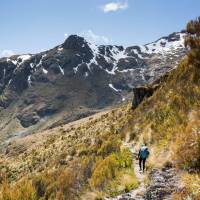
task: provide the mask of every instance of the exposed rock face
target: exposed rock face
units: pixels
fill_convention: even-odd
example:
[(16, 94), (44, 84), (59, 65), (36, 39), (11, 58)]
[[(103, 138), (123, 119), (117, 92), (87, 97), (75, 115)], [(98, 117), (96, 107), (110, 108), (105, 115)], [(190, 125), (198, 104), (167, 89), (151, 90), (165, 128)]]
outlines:
[[(50, 50), (38, 54), (18, 55), (7, 58), (0, 58), (0, 120), (2, 123), (0, 124), (1, 136), (5, 133), (14, 134), (9, 128), (11, 122), (10, 118), (12, 115), (12, 126), (20, 128), (18, 124), (22, 127), (28, 127), (40, 122), (45, 123), (51, 119), (51, 124), (47, 125), (57, 124), (65, 118), (68, 121), (91, 111), (93, 111), (113, 105), (127, 98), (133, 88), (149, 83), (176, 67), (182, 57), (186, 54), (186, 50), (183, 44), (185, 33), (174, 33), (155, 42), (142, 46), (134, 46), (126, 48), (121, 46), (103, 45), (98, 46), (87, 41), (83, 38), (75, 35), (70, 36), (64, 43)], [(143, 95), (143, 93), (137, 97), (136, 106)], [(62, 115), (57, 114), (62, 113)]]
[(149, 97), (153, 95), (153, 93), (156, 89), (157, 88), (153, 88), (146, 86), (148, 87), (143, 86), (136, 88), (133, 89), (134, 97), (132, 103), (132, 109), (138, 108), (136, 107), (142, 102), (145, 97)]
[(147, 85), (137, 87), (133, 88), (133, 94), (132, 109), (133, 109), (137, 108), (140, 103), (142, 102), (145, 97), (147, 98), (153, 95), (153, 94), (161, 85), (168, 76), (168, 73), (163, 74), (165, 75), (159, 77), (159, 78), (155, 80), (151, 83)]

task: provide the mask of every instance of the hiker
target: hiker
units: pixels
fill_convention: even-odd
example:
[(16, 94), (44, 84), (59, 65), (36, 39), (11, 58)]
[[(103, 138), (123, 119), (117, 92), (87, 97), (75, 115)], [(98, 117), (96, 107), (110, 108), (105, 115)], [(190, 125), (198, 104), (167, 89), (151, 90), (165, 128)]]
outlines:
[(142, 144), (138, 154), (139, 163), (140, 171), (142, 171), (142, 166), (143, 168), (143, 173), (145, 169), (145, 165), (146, 159), (147, 159), (149, 155), (149, 151), (147, 146), (145, 145), (147, 144)]

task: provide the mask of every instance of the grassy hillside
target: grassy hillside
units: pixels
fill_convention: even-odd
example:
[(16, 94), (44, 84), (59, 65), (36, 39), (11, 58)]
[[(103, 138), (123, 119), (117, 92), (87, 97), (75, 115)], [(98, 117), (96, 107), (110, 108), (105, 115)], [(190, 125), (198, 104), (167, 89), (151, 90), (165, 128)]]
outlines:
[(187, 56), (182, 61), (176, 70), (172, 71), (167, 79), (151, 98), (146, 99), (134, 112), (127, 125), (129, 129), (127, 133), (130, 140), (134, 140), (138, 142), (147, 142), (151, 147), (151, 157), (149, 167), (158, 167), (164, 165), (171, 165), (177, 167), (178, 170), (182, 170), (183, 181), (185, 188), (180, 194), (176, 194), (174, 198), (177, 199), (183, 199), (187, 197), (193, 199), (200, 199), (200, 130), (200, 54), (199, 35), (200, 17), (198, 19), (189, 23), (187, 29), (189, 35), (186, 39), (186, 44), (190, 49)]
[[(185, 190), (180, 194), (176, 194), (176, 199), (183, 199), (183, 196), (191, 195), (193, 199), (199, 199), (199, 194), (198, 190), (200, 185), (199, 169), (200, 157), (200, 114), (199, 109), (200, 105), (200, 69), (189, 64), (186, 57), (176, 70), (172, 72), (160, 88), (153, 96), (145, 100), (136, 110), (132, 111), (130, 104), (125, 104), (111, 111), (89, 118), (76, 124), (67, 125), (30, 136), (11, 142), (6, 151), (6, 155), (1, 155), (1, 169), (3, 181), (6, 173), (7, 180), (3, 182), (3, 199), (9, 198), (14, 200), (17, 192), (18, 199), (22, 198), (25, 192), (33, 199), (61, 199), (66, 198), (75, 199), (93, 192), (95, 197), (100, 197), (106, 194), (115, 195), (121, 192), (129, 190), (137, 186), (137, 181), (134, 174), (131, 169), (131, 164), (132, 160), (130, 152), (121, 148), (121, 144), (122, 140), (129, 140), (139, 145), (143, 142), (147, 142), (150, 147), (151, 155), (148, 165), (149, 168), (158, 167), (168, 164), (175, 166), (179, 169), (184, 170), (183, 177), (183, 181), (185, 184)], [(125, 174), (129, 177), (127, 182), (122, 181)], [(15, 183), (12, 187), (9, 182)], [(26, 178), (22, 178), (25, 174)]]
[[(1, 199), (18, 200), (29, 199), (33, 200), (38, 199), (87, 199), (85, 197), (92, 199), (101, 199), (105, 194), (114, 195), (137, 187), (138, 183), (132, 169), (131, 171), (132, 159), (129, 150), (123, 148), (122, 141), (126, 140), (135, 143), (138, 147), (141, 143), (146, 142), (150, 148), (151, 154), (148, 164), (148, 168), (161, 167), (167, 165), (176, 167), (178, 172), (182, 174), (182, 181), (185, 187), (180, 193), (174, 194), (174, 199), (179, 200), (188, 198), (196, 200), (200, 199), (200, 86), (200, 57), (196, 56), (192, 52), (196, 50), (192, 48), (190, 52), (175, 70), (171, 72), (165, 81), (157, 91), (150, 98), (146, 99), (133, 112), (130, 103), (126, 103), (113, 110), (96, 115), (75, 123), (70, 124), (20, 139), (11, 142), (5, 152), (0, 158), (1, 180)], [(191, 53), (194, 58), (191, 60)]]
[(125, 104), (114, 110), (108, 112), (104, 112), (64, 126), (18, 139), (10, 143), (5, 151), (1, 156), (0, 164), (3, 199), (78, 199), (85, 195), (92, 192), (94, 197), (108, 194), (112, 196), (131, 189), (137, 187), (138, 184), (133, 171), (131, 170), (132, 162), (132, 156), (128, 149), (122, 148), (121, 143), (121, 131), (131, 115), (130, 105)]
[[(199, 175), (200, 169), (200, 114), (199, 110), (200, 106), (200, 69), (194, 66), (189, 64), (187, 58), (185, 58), (176, 70), (170, 74), (166, 81), (158, 91), (150, 98), (145, 100), (135, 111), (128, 123), (129, 128), (128, 135), (131, 140), (139, 141), (139, 143), (146, 142), (150, 145), (151, 155), (149, 167), (159, 167), (168, 164), (173, 165), (185, 172), (183, 177), (187, 187), (181, 196), (188, 193), (192, 195), (193, 199), (200, 199), (200, 194), (199, 190), (200, 184), (200, 179)], [(178, 199), (182, 199), (183, 197), (177, 197)]]

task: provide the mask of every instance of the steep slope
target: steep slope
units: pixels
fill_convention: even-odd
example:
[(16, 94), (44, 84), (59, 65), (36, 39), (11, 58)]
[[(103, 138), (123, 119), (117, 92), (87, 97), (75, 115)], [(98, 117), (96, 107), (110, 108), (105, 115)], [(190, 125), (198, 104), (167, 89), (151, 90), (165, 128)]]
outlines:
[[(131, 103), (125, 102), (114, 109), (71, 124), (68, 124), (11, 141), (1, 154), (0, 167), (2, 173), (1, 177), (7, 176), (8, 181), (18, 184), (13, 186), (5, 182), (2, 192), (6, 197), (14, 196), (16, 190), (18, 195), (23, 191), (27, 191), (27, 196), (34, 196), (34, 200), (39, 198), (54, 199), (87, 199), (101, 199), (108, 195), (116, 195), (120, 193), (126, 192), (137, 187), (138, 185), (135, 175), (131, 169), (131, 155), (129, 151), (123, 148), (121, 141), (125, 141), (134, 144), (134, 148), (138, 148), (141, 143), (146, 142), (150, 148), (151, 154), (148, 164), (148, 171), (153, 171), (146, 182), (149, 184), (148, 191), (144, 198), (151, 199), (151, 195), (153, 194), (160, 198), (164, 197), (176, 199), (182, 199), (187, 198), (198, 200), (200, 196), (199, 192), (200, 180), (199, 152), (200, 146), (200, 137), (199, 133), (200, 121), (199, 107), (200, 97), (200, 78), (199, 57), (195, 57), (196, 54), (191, 54), (192, 50), (188, 56), (184, 58), (177, 68), (169, 73), (168, 77), (165, 78), (158, 89), (149, 97), (145, 97), (135, 110), (132, 110)], [(162, 184), (167, 186), (176, 185), (176, 177), (170, 177), (175, 174), (178, 176), (181, 172), (182, 182), (180, 190), (172, 194), (173, 190), (163, 191)], [(167, 181), (166, 175), (169, 177), (172, 182)], [(163, 177), (164, 183), (158, 178)], [(23, 179), (26, 175), (28, 179)], [(191, 63), (191, 55), (193, 59)]]
[[(9, 144), (4, 154), (1, 155), (1, 170), (8, 175), (9, 180), (15, 181), (26, 175), (31, 176), (33, 186), (38, 190), (44, 184), (44, 192), (39, 195), (56, 195), (55, 190), (48, 189), (58, 187), (61, 194), (65, 196), (64, 191), (71, 191), (72, 196), (70, 199), (82, 197), (80, 191), (84, 191), (83, 197), (87, 197), (91, 199), (102, 196), (106, 194), (115, 195), (119, 192), (124, 192), (138, 186), (136, 181), (127, 186), (128, 182), (123, 183), (123, 176), (118, 174), (126, 173), (125, 178), (129, 173), (125, 170), (131, 170), (127, 167), (121, 171), (114, 172), (114, 178), (109, 170), (119, 169), (112, 156), (112, 152), (119, 152), (119, 140), (122, 139), (133, 143), (136, 149), (140, 143), (147, 142), (151, 151), (151, 156), (148, 162), (148, 170), (154, 169), (149, 179), (157, 178), (157, 175), (165, 177), (165, 171), (170, 176), (173, 174), (178, 175), (179, 171), (171, 173), (171, 167), (176, 167), (183, 170), (181, 175), (182, 179), (182, 189), (179, 194), (174, 194), (173, 199), (182, 199), (185, 197), (191, 198), (195, 200), (199, 198), (199, 143), (199, 130), (200, 70), (194, 66), (189, 64), (187, 59), (184, 59), (178, 68), (171, 72), (165, 81), (161, 86), (151, 97), (144, 99), (142, 103), (133, 111), (130, 104), (125, 103), (114, 110), (91, 117), (77, 123), (67, 125), (26, 137), (17, 139)], [(148, 191), (159, 196), (164, 194), (164, 190), (156, 191), (160, 187), (152, 185), (160, 183), (158, 179), (156, 183), (149, 181), (150, 186)], [(60, 187), (65, 179), (71, 180), (70, 185), (66, 183), (65, 188)], [(66, 169), (73, 169), (74, 172), (70, 171), (61, 176)], [(130, 175), (127, 180), (135, 180), (134, 175)], [(127, 187), (119, 186), (119, 182), (125, 184)], [(92, 192), (87, 192), (88, 183)], [(123, 188), (118, 191), (112, 189), (119, 187)], [(78, 178), (78, 180), (71, 175), (75, 173)], [(57, 180), (56, 186), (50, 184)], [(79, 171), (78, 176), (76, 173), (75, 169)], [(52, 177), (60, 176), (54, 180)], [(166, 193), (167, 197), (172, 193)], [(119, 159), (124, 159), (122, 155)], [(163, 167), (163, 171), (158, 170)], [(174, 178), (170, 177), (170, 181)], [(80, 183), (81, 187), (77, 187)]]
[[(39, 133), (21, 138), (19, 138), (14, 141), (10, 142), (4, 153), (0, 156), (1, 181), (5, 174), (10, 182), (15, 182), (20, 179), (18, 187), (21, 188), (21, 184), (25, 186), (24, 190), (27, 191), (27, 195), (38, 196), (34, 199), (42, 198), (55, 199), (60, 195), (64, 199), (79, 199), (83, 196), (88, 195), (90, 200), (92, 195), (88, 189), (88, 183), (93, 188), (101, 189), (105, 188), (108, 193), (114, 195), (132, 188), (137, 187), (137, 182), (131, 169), (132, 160), (131, 155), (127, 150), (120, 151), (121, 142), (120, 141), (120, 131), (127, 121), (127, 116), (125, 117), (123, 113), (130, 112), (130, 106), (125, 104), (116, 109), (101, 113), (95, 115), (79, 121)], [(29, 181), (22, 178), (29, 176), (41, 191), (36, 195)], [(5, 188), (12, 193), (3, 194), (7, 197), (10, 195), (16, 199), (16, 193), (12, 191), (6, 183)], [(119, 185), (119, 189), (113, 189), (113, 183), (115, 186)], [(96, 197), (100, 195), (93, 192)], [(116, 175), (119, 180), (114, 179)], [(127, 186), (127, 177), (129, 182)], [(112, 182), (113, 178), (116, 182)], [(109, 180), (111, 181), (109, 185)]]
[(107, 107), (123, 101), (130, 96), (131, 88), (151, 82), (168, 71), (176, 67), (181, 58), (185, 55), (186, 51), (183, 44), (185, 33), (174, 33), (166, 37), (161, 38), (155, 42), (142, 46), (134, 46), (126, 48), (120, 46), (102, 45), (98, 46), (86, 41), (81, 37), (75, 35), (69, 36), (64, 43), (48, 51), (33, 55), (31, 54), (15, 56), (0, 59), (0, 119), (1, 123), (0, 128), (1, 132), (0, 139), (4, 140), (14, 136), (17, 137), (30, 134), (36, 131), (52, 127), (72, 121), (92, 114)]

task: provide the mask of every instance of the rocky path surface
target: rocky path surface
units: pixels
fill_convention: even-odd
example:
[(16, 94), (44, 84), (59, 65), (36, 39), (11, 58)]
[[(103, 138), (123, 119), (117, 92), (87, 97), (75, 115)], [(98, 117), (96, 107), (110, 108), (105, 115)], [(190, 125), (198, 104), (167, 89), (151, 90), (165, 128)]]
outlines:
[[(137, 189), (133, 190), (128, 193), (123, 194), (113, 198), (105, 198), (105, 200), (173, 200), (173, 193), (181, 190), (180, 178), (175, 169), (170, 167), (165, 167), (161, 169), (154, 168), (151, 172), (150, 175), (150, 180), (151, 178), (150, 185), (147, 187), (145, 186), (144, 181), (147, 174), (139, 171), (139, 167), (138, 160), (134, 159), (133, 160), (134, 164), (133, 167), (135, 174), (137, 178), (140, 183), (139, 187)], [(132, 148), (129, 144), (125, 144), (132, 152), (135, 156), (134, 155), (135, 159), (137, 155), (136, 153), (136, 149)]]
[(151, 176), (151, 183), (147, 190), (147, 191), (144, 198), (146, 199), (144, 200), (172, 200), (173, 198), (173, 193), (181, 190), (181, 183), (180, 178), (175, 169), (170, 167), (165, 167), (161, 169), (153, 169), (150, 176)]

